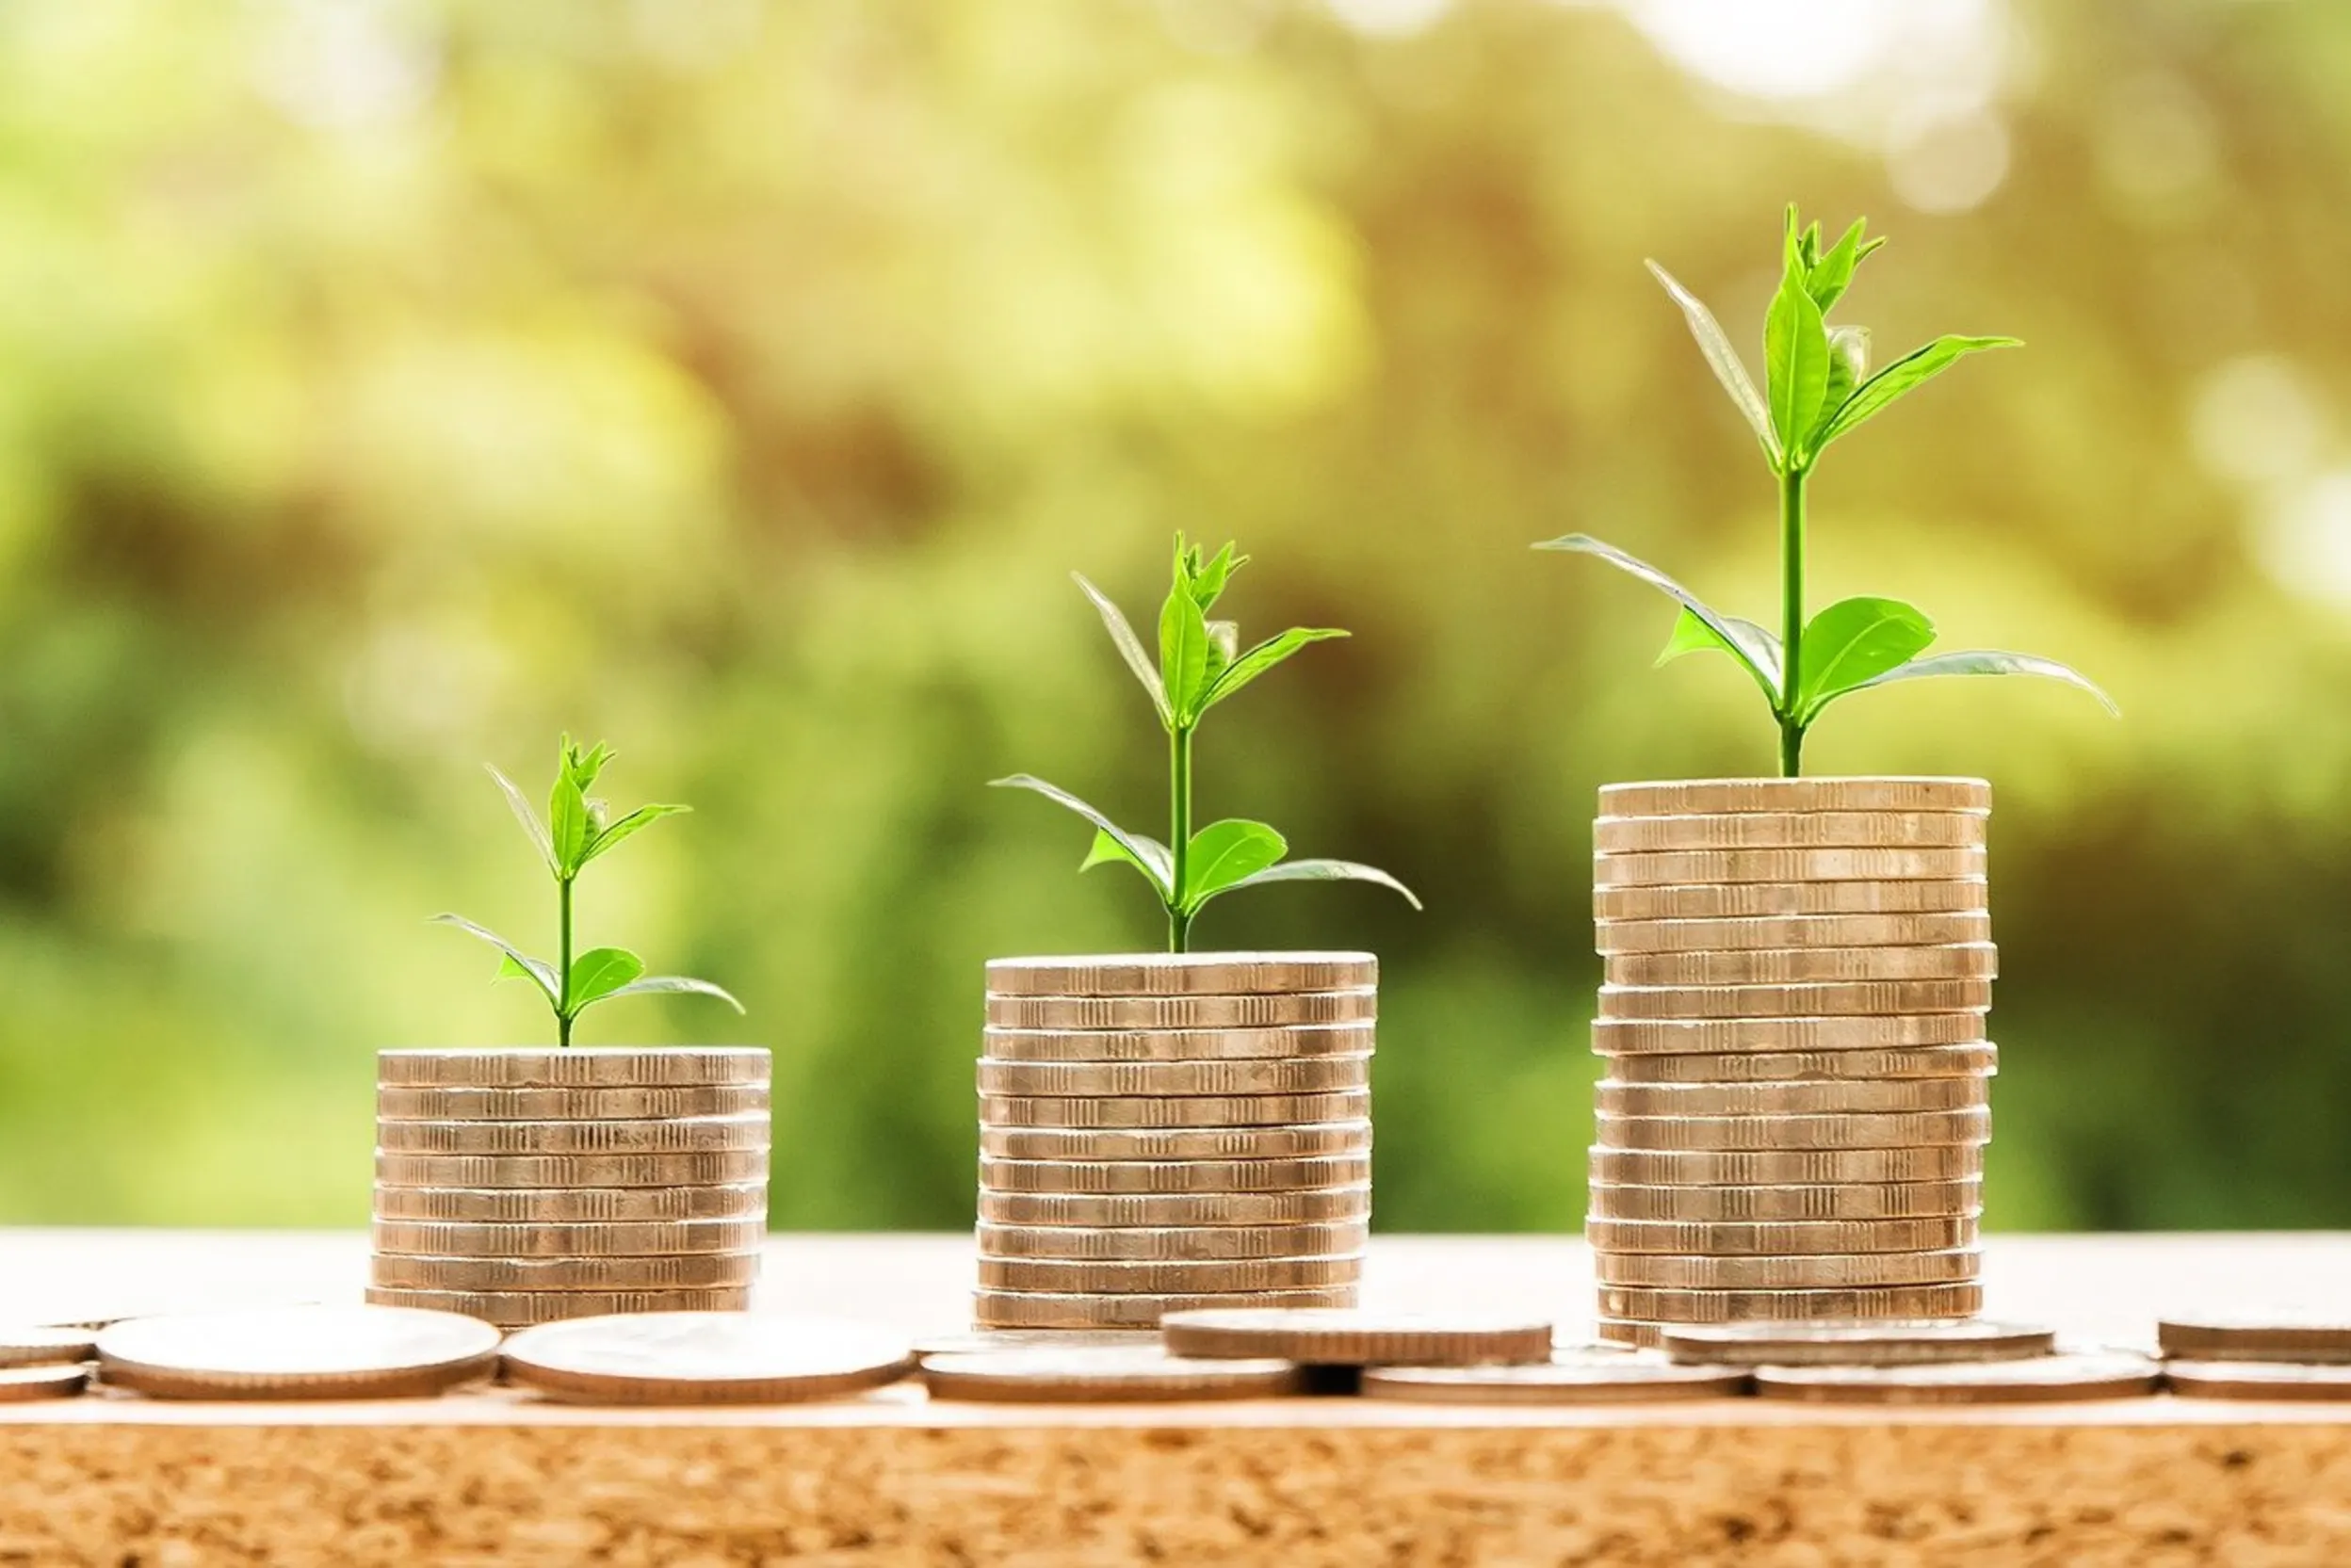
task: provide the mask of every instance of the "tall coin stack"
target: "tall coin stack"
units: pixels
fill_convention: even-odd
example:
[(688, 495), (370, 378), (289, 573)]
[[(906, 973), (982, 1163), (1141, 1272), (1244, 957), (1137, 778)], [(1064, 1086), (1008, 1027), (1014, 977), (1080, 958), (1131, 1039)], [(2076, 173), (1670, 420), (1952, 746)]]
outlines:
[(977, 1066), (981, 1137), (976, 1324), (990, 1329), (1149, 1329), (1166, 1311), (1207, 1306), (1354, 1305), (1370, 1205), (1370, 1068), (1376, 1013), (1376, 959), (1358, 952), (1016, 959), (989, 963), (984, 1051)]
[(1948, 1319), (1980, 1311), (1978, 1225), (1995, 1049), (1984, 1037), (1995, 966), (1986, 899), (1987, 783), (1964, 779), (1798, 778), (1606, 785), (1596, 828), (1596, 926), (1605, 969), (1593, 1045), (1610, 1067), (1597, 1091), (1587, 1235), (1596, 1261), (1602, 1334), (1617, 1340), (1655, 1344), (1663, 1325), (1769, 1319)]
[(507, 1328), (622, 1312), (746, 1309), (764, 1238), (770, 1136), (770, 1055), (762, 1048), (621, 1049), (381, 1052), (370, 1302), (458, 1311)]

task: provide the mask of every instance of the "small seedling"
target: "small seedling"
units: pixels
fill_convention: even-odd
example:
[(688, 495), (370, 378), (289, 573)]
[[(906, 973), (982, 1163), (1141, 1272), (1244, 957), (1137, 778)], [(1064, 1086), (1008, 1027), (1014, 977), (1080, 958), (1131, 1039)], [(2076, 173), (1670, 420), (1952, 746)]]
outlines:
[(1158, 895), (1168, 915), (1170, 952), (1185, 952), (1192, 922), (1208, 901), (1234, 890), (1282, 881), (1352, 880), (1385, 884), (1419, 908), (1413, 893), (1389, 874), (1363, 864), (1329, 859), (1289, 860), (1285, 836), (1262, 822), (1226, 818), (1192, 831), (1192, 758), (1193, 736), (1207, 712), (1312, 642), (1349, 635), (1328, 628), (1292, 628), (1240, 652), (1236, 622), (1208, 619), (1234, 572), (1248, 561), (1229, 543), (1209, 558), (1176, 536), (1173, 584), (1159, 617), (1159, 656), (1156, 666), (1117, 606), (1080, 574), (1072, 576), (1099, 613), (1121, 655), (1149, 696), (1169, 738), (1171, 843), (1121, 829), (1094, 806), (1028, 774), (991, 781), (995, 785), (1031, 789), (1092, 822), (1096, 837), (1079, 870), (1116, 861), (1135, 868)]
[(1863, 260), (1885, 242), (1864, 237), (1865, 220), (1858, 219), (1824, 252), (1818, 223), (1802, 228), (1792, 203), (1784, 227), (1783, 275), (1765, 319), (1766, 395), (1759, 394), (1711, 311), (1653, 261), (1647, 265), (1681, 310), (1710, 366), (1749, 424), (1779, 485), (1783, 622), (1778, 636), (1753, 622), (1719, 613), (1657, 568), (1587, 535), (1569, 535), (1534, 547), (1596, 555), (1665, 593), (1681, 607), (1659, 664), (1702, 649), (1725, 652), (1747, 671), (1766, 698), (1778, 729), (1781, 772), (1797, 775), (1805, 735), (1830, 703), (1849, 693), (1906, 680), (1943, 675), (2023, 674), (2055, 679), (2083, 688), (2116, 712), (2102, 690), (2068, 667), (2033, 655), (1989, 650), (1926, 655), (1937, 632), (1926, 614), (1905, 601), (1873, 595), (1840, 600), (1806, 621), (1806, 483), (1825, 447), (1967, 355), (2020, 345), (2012, 337), (1942, 335), (1869, 375), (1867, 330), (1825, 322)]
[(742, 1012), (741, 1004), (726, 991), (705, 980), (675, 976), (646, 976), (643, 960), (624, 948), (600, 946), (574, 956), (574, 885), (586, 865), (656, 820), (690, 809), (674, 803), (647, 805), (609, 821), (604, 802), (588, 795), (611, 753), (605, 744), (582, 751), (567, 735), (561, 739), (558, 775), (551, 792), (547, 821), (542, 821), (519, 788), (494, 766), (489, 770), (555, 878), (559, 903), (559, 956), (555, 964), (527, 955), (488, 929), (451, 913), (435, 915), (433, 920), (458, 928), (502, 951), (498, 978), (527, 978), (540, 990), (555, 1014), (559, 1046), (570, 1046), (575, 1021), (589, 1007), (618, 996), (670, 993), (691, 993), (719, 998)]

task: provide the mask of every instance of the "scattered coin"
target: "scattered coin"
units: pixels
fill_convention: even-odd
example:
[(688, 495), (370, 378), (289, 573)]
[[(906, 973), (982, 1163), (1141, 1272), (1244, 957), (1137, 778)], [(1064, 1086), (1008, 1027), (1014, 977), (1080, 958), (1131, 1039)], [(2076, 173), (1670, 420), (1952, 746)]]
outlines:
[(561, 1258), (606, 1259), (687, 1253), (738, 1253), (757, 1249), (765, 1238), (765, 1219), (592, 1223), (455, 1223), (378, 1220), (373, 1225), (373, 1245), (376, 1253), (446, 1258)]
[(1368, 1154), (1344, 1156), (1244, 1160), (1152, 1161), (1081, 1161), (1017, 1160), (981, 1156), (980, 1175), (981, 1186), (1004, 1191), (1075, 1194), (1163, 1193), (1167, 1194), (1258, 1192), (1358, 1185), (1369, 1182), (1371, 1168)]
[(0, 1327), (0, 1369), (44, 1366), (76, 1364), (95, 1357), (95, 1332), (79, 1328), (36, 1327)]
[(1370, 1214), (1370, 1188), (1360, 1179), (1354, 1182), (1302, 1189), (1250, 1192), (1146, 1193), (1076, 1193), (999, 1190), (983, 1185), (979, 1195), (979, 1216), (981, 1221), (1030, 1226), (1116, 1227), (1198, 1225), (1275, 1225), (1364, 1219)]
[(1602, 1341), (1621, 1350), (1655, 1349), (1662, 1345), (1663, 1331), (1662, 1325), (1604, 1318), (1597, 1321), (1596, 1332)]
[(469, 1292), (523, 1291), (664, 1291), (750, 1285), (757, 1277), (761, 1257), (757, 1251), (648, 1256), (554, 1256), (550, 1257), (420, 1256), (378, 1252), (370, 1259), (370, 1285), (393, 1288)]
[(385, 1154), (512, 1155), (697, 1154), (765, 1150), (770, 1137), (770, 1117), (765, 1111), (733, 1116), (683, 1118), (664, 1121), (587, 1121), (515, 1122), (454, 1121), (378, 1122), (379, 1148)]
[(462, 1188), (378, 1185), (373, 1191), (373, 1214), (380, 1222), (413, 1221), (494, 1224), (603, 1224), (661, 1221), (764, 1220), (769, 1202), (764, 1181), (724, 1185), (657, 1188)]
[(1107, 1159), (1128, 1160), (1257, 1159), (1366, 1153), (1371, 1146), (1371, 1123), (1367, 1119), (1289, 1126), (1249, 1126), (1197, 1128), (1048, 1128), (981, 1126), (980, 1146), (981, 1154), (1022, 1159)]
[(1596, 1109), (1605, 1114), (1642, 1117), (1740, 1117), (1920, 1113), (1981, 1107), (1986, 1102), (1987, 1084), (1984, 1077), (1951, 1076), (1904, 1079), (1845, 1079), (1761, 1083), (1633, 1084), (1608, 1078), (1596, 1085)]
[(574, 1046), (557, 1050), (388, 1050), (378, 1053), (378, 1082), (384, 1086), (451, 1087), (650, 1087), (725, 1084), (766, 1084), (770, 1077), (770, 1054), (764, 1048), (667, 1048), (655, 1050)]
[(1982, 1142), (1914, 1148), (1804, 1150), (1668, 1150), (1594, 1147), (1588, 1155), (1590, 1175), (1595, 1184), (1736, 1188), (1785, 1184), (1794, 1188), (1858, 1183), (1939, 1183), (1982, 1175)]
[(1760, 1018), (1748, 1017), (1653, 1020), (1597, 1018), (1592, 1025), (1595, 1053), (1610, 1057), (1657, 1053), (1679, 1055), (1751, 1052), (1796, 1052), (1816, 1053), (1982, 1043), (1985, 1022), (1982, 1009), (1937, 1013)]
[(1071, 1096), (1050, 1097), (979, 1096), (981, 1124), (994, 1126), (1202, 1128), (1230, 1126), (1270, 1126), (1366, 1119), (1371, 1107), (1369, 1091), (1355, 1090), (1316, 1094)]
[(2290, 1363), (2261, 1361), (2166, 1361), (2164, 1366), (2165, 1383), (2172, 1392), (2183, 1397), (2247, 1400), (2338, 1401), (2351, 1398), (2351, 1366), (2341, 1363)]
[(1030, 1096), (1258, 1096), (1357, 1090), (1369, 1085), (1370, 1057), (1368, 1053), (1285, 1059), (1253, 1059), (1115, 1063), (1042, 1063), (981, 1060), (978, 1065), (978, 1088), (982, 1094)]
[(1595, 823), (1594, 849), (1602, 854), (1711, 849), (1971, 847), (1985, 843), (1989, 812), (1907, 811), (1765, 811), (1727, 813), (1599, 816)]
[(2341, 1314), (2272, 1311), (2242, 1316), (2166, 1317), (2158, 1322), (2158, 1342), (2165, 1356), (2195, 1361), (2248, 1361), (2311, 1364), (2351, 1362), (2351, 1317)]
[(1987, 1042), (1968, 1044), (1902, 1047), (1843, 1051), (1755, 1051), (1681, 1055), (1639, 1053), (1610, 1059), (1609, 1071), (1614, 1080), (1628, 1084), (1735, 1084), (1786, 1082), (1851, 1082), (1858, 1080), (1962, 1078), (1991, 1075), (1997, 1070), (1997, 1047)]
[(377, 1152), (376, 1179), (381, 1186), (403, 1188), (661, 1188), (684, 1185), (731, 1185), (764, 1181), (768, 1173), (769, 1152), (764, 1146), (708, 1153), (517, 1156), (468, 1156)]
[(1595, 880), (1597, 886), (1710, 886), (1719, 883), (1775, 883), (1822, 881), (1944, 881), (1986, 875), (1988, 856), (1980, 847), (1957, 848), (1880, 849), (1701, 849), (1595, 855)]
[(1753, 918), (1808, 914), (1950, 913), (1984, 913), (1987, 907), (1987, 882), (1981, 875), (1939, 880), (1847, 881), (1806, 881), (1773, 882), (1724, 882), (1684, 886), (1600, 884), (1595, 890), (1595, 916), (1607, 921)]
[(1207, 1360), (1178, 1358), (1154, 1347), (1013, 1350), (981, 1354), (932, 1356), (924, 1361), (921, 1373), (933, 1398), (1012, 1402), (1075, 1403), (1268, 1398), (1303, 1392), (1305, 1377), (1298, 1365), (1278, 1359)]
[(913, 1350), (923, 1361), (935, 1356), (993, 1354), (1011, 1350), (1056, 1350), (1110, 1348), (1159, 1350), (1159, 1336), (1154, 1328), (1120, 1330), (975, 1330), (929, 1334), (916, 1338)]
[(1991, 787), (1984, 779), (1886, 776), (1833, 778), (1758, 778), (1611, 784), (1599, 789), (1600, 813), (1618, 816), (1745, 812), (1840, 811), (1990, 811)]
[(734, 1115), (769, 1110), (769, 1089), (765, 1083), (749, 1084), (649, 1087), (571, 1088), (453, 1088), (386, 1086), (378, 1089), (377, 1114), (381, 1120), (454, 1121), (644, 1120)]
[(76, 1396), (83, 1392), (88, 1383), (89, 1370), (79, 1363), (0, 1366), (0, 1403), (23, 1402)]
[(1816, 1366), (1759, 1367), (1754, 1374), (1758, 1392), (1767, 1397), (1816, 1402), (1903, 1405), (2047, 1402), (2144, 1396), (2157, 1391), (2163, 1368), (2150, 1358), (2117, 1352), (2097, 1352), (1990, 1362), (1935, 1363), (1894, 1366)]
[(1589, 1219), (1584, 1227), (1585, 1241), (1598, 1253), (1716, 1257), (1801, 1256), (1938, 1251), (1975, 1245), (1978, 1218), (1970, 1213), (1949, 1216), (1851, 1220), (1747, 1221)]
[(1254, 1028), (1135, 1029), (1021, 1029), (990, 1027), (982, 1031), (985, 1059), (1002, 1062), (1060, 1063), (1130, 1063), (1325, 1057), (1369, 1054), (1374, 1048), (1376, 1026), (1372, 1021), (1339, 1024), (1300, 1024)]
[(1352, 1309), (1301, 1309), (1267, 1306), (1175, 1313), (1160, 1324), (1169, 1351), (1184, 1357), (1273, 1357), (1310, 1365), (1447, 1366), (1501, 1363), (1548, 1363), (1553, 1355), (1554, 1323), (1547, 1318), (1488, 1313), (1402, 1314)]
[(1990, 1138), (1989, 1109), (1980, 1107), (1962, 1109), (1915, 1112), (1801, 1115), (1624, 1116), (1602, 1112), (1595, 1116), (1597, 1135), (1605, 1145), (1623, 1150), (1775, 1151), (1888, 1150), (1981, 1143)]
[(2006, 1361), (2050, 1355), (2055, 1348), (2055, 1334), (2048, 1329), (1970, 1318), (1957, 1321), (1868, 1320), (1807, 1322), (1761, 1321), (1708, 1325), (1674, 1325), (1662, 1330), (1663, 1347), (1676, 1360), (1724, 1366), (1904, 1366), (1957, 1362)]
[(1988, 913), (1980, 910), (1899, 913), (1795, 914), (1742, 918), (1621, 920), (1601, 920), (1596, 925), (1597, 948), (1604, 956), (1695, 952), (1929, 946), (1989, 942), (1991, 929)]
[(1581, 1405), (1667, 1402), (1743, 1395), (1751, 1390), (1752, 1375), (1743, 1368), (1713, 1368), (1674, 1365), (1613, 1350), (1582, 1355), (1556, 1355), (1548, 1363), (1474, 1366), (1384, 1366), (1365, 1369), (1360, 1392), (1366, 1397), (1445, 1404)]
[(1824, 1185), (1639, 1185), (1595, 1179), (1589, 1188), (1590, 1211), (1595, 1222), (1873, 1221), (1917, 1218), (1978, 1217), (1984, 1198), (1980, 1177), (1903, 1182), (1861, 1180)]
[(1710, 1022), (1752, 1019), (1812, 1019), (1850, 1015), (1892, 1016), (1946, 1014), (1987, 1011), (1991, 1001), (1991, 982), (1984, 978), (1875, 982), (1858, 981), (1743, 985), (1639, 987), (1603, 984), (1597, 995), (1601, 1019), (1698, 1019)]
[(647, 1312), (546, 1324), (518, 1332), (504, 1347), (507, 1381), (565, 1402), (645, 1406), (778, 1403), (842, 1396), (884, 1385), (912, 1374), (916, 1359), (905, 1337), (861, 1324), (742, 1312)]
[[(1218, 1261), (1359, 1254), (1368, 1241), (1369, 1224), (1361, 1220), (1318, 1224), (1116, 1228), (1051, 1226), (1027, 1227), (980, 1223), (977, 1238), (982, 1256), (1111, 1261)], [(5, 1355), (5, 1340), (0, 1338), (0, 1355)]]
[(1352, 1286), (1265, 1292), (1163, 1294), (1038, 1294), (983, 1289), (974, 1292), (974, 1323), (982, 1328), (1074, 1329), (1158, 1326), (1168, 1313), (1208, 1308), (1241, 1307), (1268, 1303), (1290, 1307), (1352, 1308), (1357, 1289)]
[(1997, 948), (1989, 942), (1944, 946), (1759, 949), (1727, 952), (1692, 952), (1609, 955), (1604, 965), (1607, 983), (1632, 987), (1876, 982), (1992, 978), (1997, 970)]
[(987, 997), (986, 1023), (995, 1027), (1035, 1030), (1102, 1029), (1192, 1029), (1364, 1022), (1376, 1017), (1377, 989), (1367, 988), (1263, 995), (1094, 996), (1061, 997), (1030, 995)]
[(1596, 1276), (1602, 1285), (1707, 1290), (1737, 1289), (1802, 1290), (1891, 1285), (1925, 1285), (1971, 1281), (1980, 1276), (1982, 1257), (1974, 1247), (1928, 1250), (1863, 1253), (1784, 1255), (1688, 1255), (1599, 1252), (1596, 1256)]
[(1289, 994), (1370, 988), (1377, 982), (1376, 956), (1360, 952), (1234, 952), (1024, 958), (991, 961), (986, 967), (987, 990), (998, 995), (1094, 996), (1119, 997), (1148, 994)]
[(1360, 1253), (1270, 1259), (1209, 1260), (1080, 1260), (983, 1255), (978, 1260), (979, 1283), (983, 1288), (1055, 1294), (1172, 1293), (1224, 1293), (1325, 1288), (1359, 1283), (1363, 1260)]
[(430, 1396), (490, 1373), (501, 1337), (495, 1328), (468, 1317), (387, 1306), (309, 1306), (169, 1316), (132, 1319), (107, 1328), (98, 1336), (97, 1352), (104, 1382), (154, 1397), (208, 1399), (338, 1399)]
[(1895, 1317), (1907, 1319), (1970, 1317), (1982, 1309), (1982, 1285), (1971, 1283), (1818, 1289), (1748, 1290), (1643, 1287), (1604, 1285), (1599, 1288), (1599, 1317), (1666, 1323), (1711, 1323), (1769, 1319), (1795, 1319)]
[(742, 1286), (688, 1289), (631, 1291), (557, 1290), (492, 1292), (427, 1289), (370, 1285), (365, 1299), (378, 1305), (422, 1308), (446, 1314), (455, 1313), (510, 1329), (572, 1318), (633, 1314), (682, 1312), (743, 1312), (750, 1307), (750, 1290)]

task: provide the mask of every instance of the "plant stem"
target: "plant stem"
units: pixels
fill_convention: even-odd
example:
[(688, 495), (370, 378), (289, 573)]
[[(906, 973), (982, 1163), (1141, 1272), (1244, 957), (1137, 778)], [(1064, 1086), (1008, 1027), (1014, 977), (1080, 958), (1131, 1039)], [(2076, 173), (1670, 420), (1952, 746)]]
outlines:
[(1171, 841), (1173, 890), (1169, 906), (1169, 952), (1181, 953), (1187, 951), (1192, 916), (1181, 909), (1187, 876), (1192, 811), (1192, 782), (1191, 730), (1180, 726), (1171, 730)]
[(569, 1048), (574, 1022), (569, 996), (573, 945), (573, 881), (567, 877), (559, 880), (559, 950), (558, 1018), (559, 1048)]
[(1780, 767), (1783, 777), (1798, 775), (1805, 727), (1796, 715), (1795, 695), (1800, 689), (1802, 639), (1805, 621), (1805, 514), (1807, 470), (1792, 466), (1782, 475), (1780, 493), (1783, 664), (1780, 704)]

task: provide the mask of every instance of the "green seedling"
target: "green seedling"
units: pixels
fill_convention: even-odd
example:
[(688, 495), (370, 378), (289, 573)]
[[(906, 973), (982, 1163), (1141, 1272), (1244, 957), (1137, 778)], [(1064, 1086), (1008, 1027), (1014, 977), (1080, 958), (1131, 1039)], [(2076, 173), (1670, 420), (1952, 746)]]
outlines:
[(1205, 714), (1310, 643), (1349, 635), (1334, 628), (1291, 628), (1241, 652), (1236, 622), (1208, 618), (1234, 573), (1248, 560), (1228, 543), (1210, 558), (1176, 536), (1173, 584), (1159, 619), (1159, 653), (1156, 665), (1114, 603), (1080, 574), (1072, 576), (1098, 612), (1121, 655), (1149, 696), (1169, 739), (1171, 839), (1168, 845), (1121, 828), (1094, 807), (1052, 784), (1025, 774), (991, 781), (994, 785), (1033, 790), (1088, 820), (1096, 832), (1080, 870), (1113, 862), (1129, 865), (1146, 880), (1167, 912), (1170, 952), (1186, 952), (1192, 923), (1208, 901), (1237, 889), (1297, 881), (1361, 881), (1387, 886), (1419, 908), (1418, 897), (1393, 876), (1369, 865), (1333, 859), (1289, 860), (1285, 836), (1260, 821), (1224, 818), (1192, 832), (1192, 741)]
[(1701, 650), (1726, 653), (1748, 672), (1768, 702), (1778, 730), (1781, 772), (1797, 775), (1805, 735), (1831, 702), (1848, 694), (1907, 680), (1948, 675), (2019, 674), (2056, 679), (2085, 690), (2114, 712), (2115, 704), (2090, 681), (2063, 664), (2028, 655), (1987, 650), (1927, 654), (1937, 633), (1926, 614), (1903, 600), (1872, 595), (1840, 600), (1806, 619), (1806, 483), (1826, 447), (1967, 355), (2020, 345), (2010, 337), (1944, 335), (1869, 374), (1867, 329), (1826, 322), (1862, 261), (1885, 242), (1864, 237), (1865, 220), (1858, 219), (1824, 251), (1818, 223), (1803, 227), (1792, 203), (1785, 222), (1782, 280), (1767, 312), (1764, 330), (1766, 389), (1760, 394), (1709, 309), (1653, 261), (1647, 265), (1681, 311), (1711, 368), (1747, 421), (1778, 484), (1782, 577), (1781, 632), (1715, 610), (1660, 570), (1589, 535), (1569, 535), (1534, 547), (1596, 555), (1672, 597), (1681, 608), (1658, 664)]
[(554, 964), (527, 955), (497, 934), (454, 913), (433, 916), (497, 948), (503, 955), (497, 978), (527, 979), (540, 991), (554, 1012), (559, 1046), (569, 1047), (576, 1021), (590, 1006), (620, 996), (687, 992), (719, 998), (742, 1012), (741, 1004), (726, 991), (707, 981), (684, 977), (646, 975), (642, 959), (622, 947), (596, 947), (574, 957), (574, 888), (583, 867), (659, 818), (687, 812), (689, 807), (672, 804), (646, 805), (610, 820), (604, 802), (587, 794), (612, 752), (603, 743), (584, 751), (565, 736), (560, 742), (559, 771), (551, 792), (547, 820), (542, 821), (519, 788), (494, 766), (488, 769), (556, 880), (559, 906), (559, 957)]

